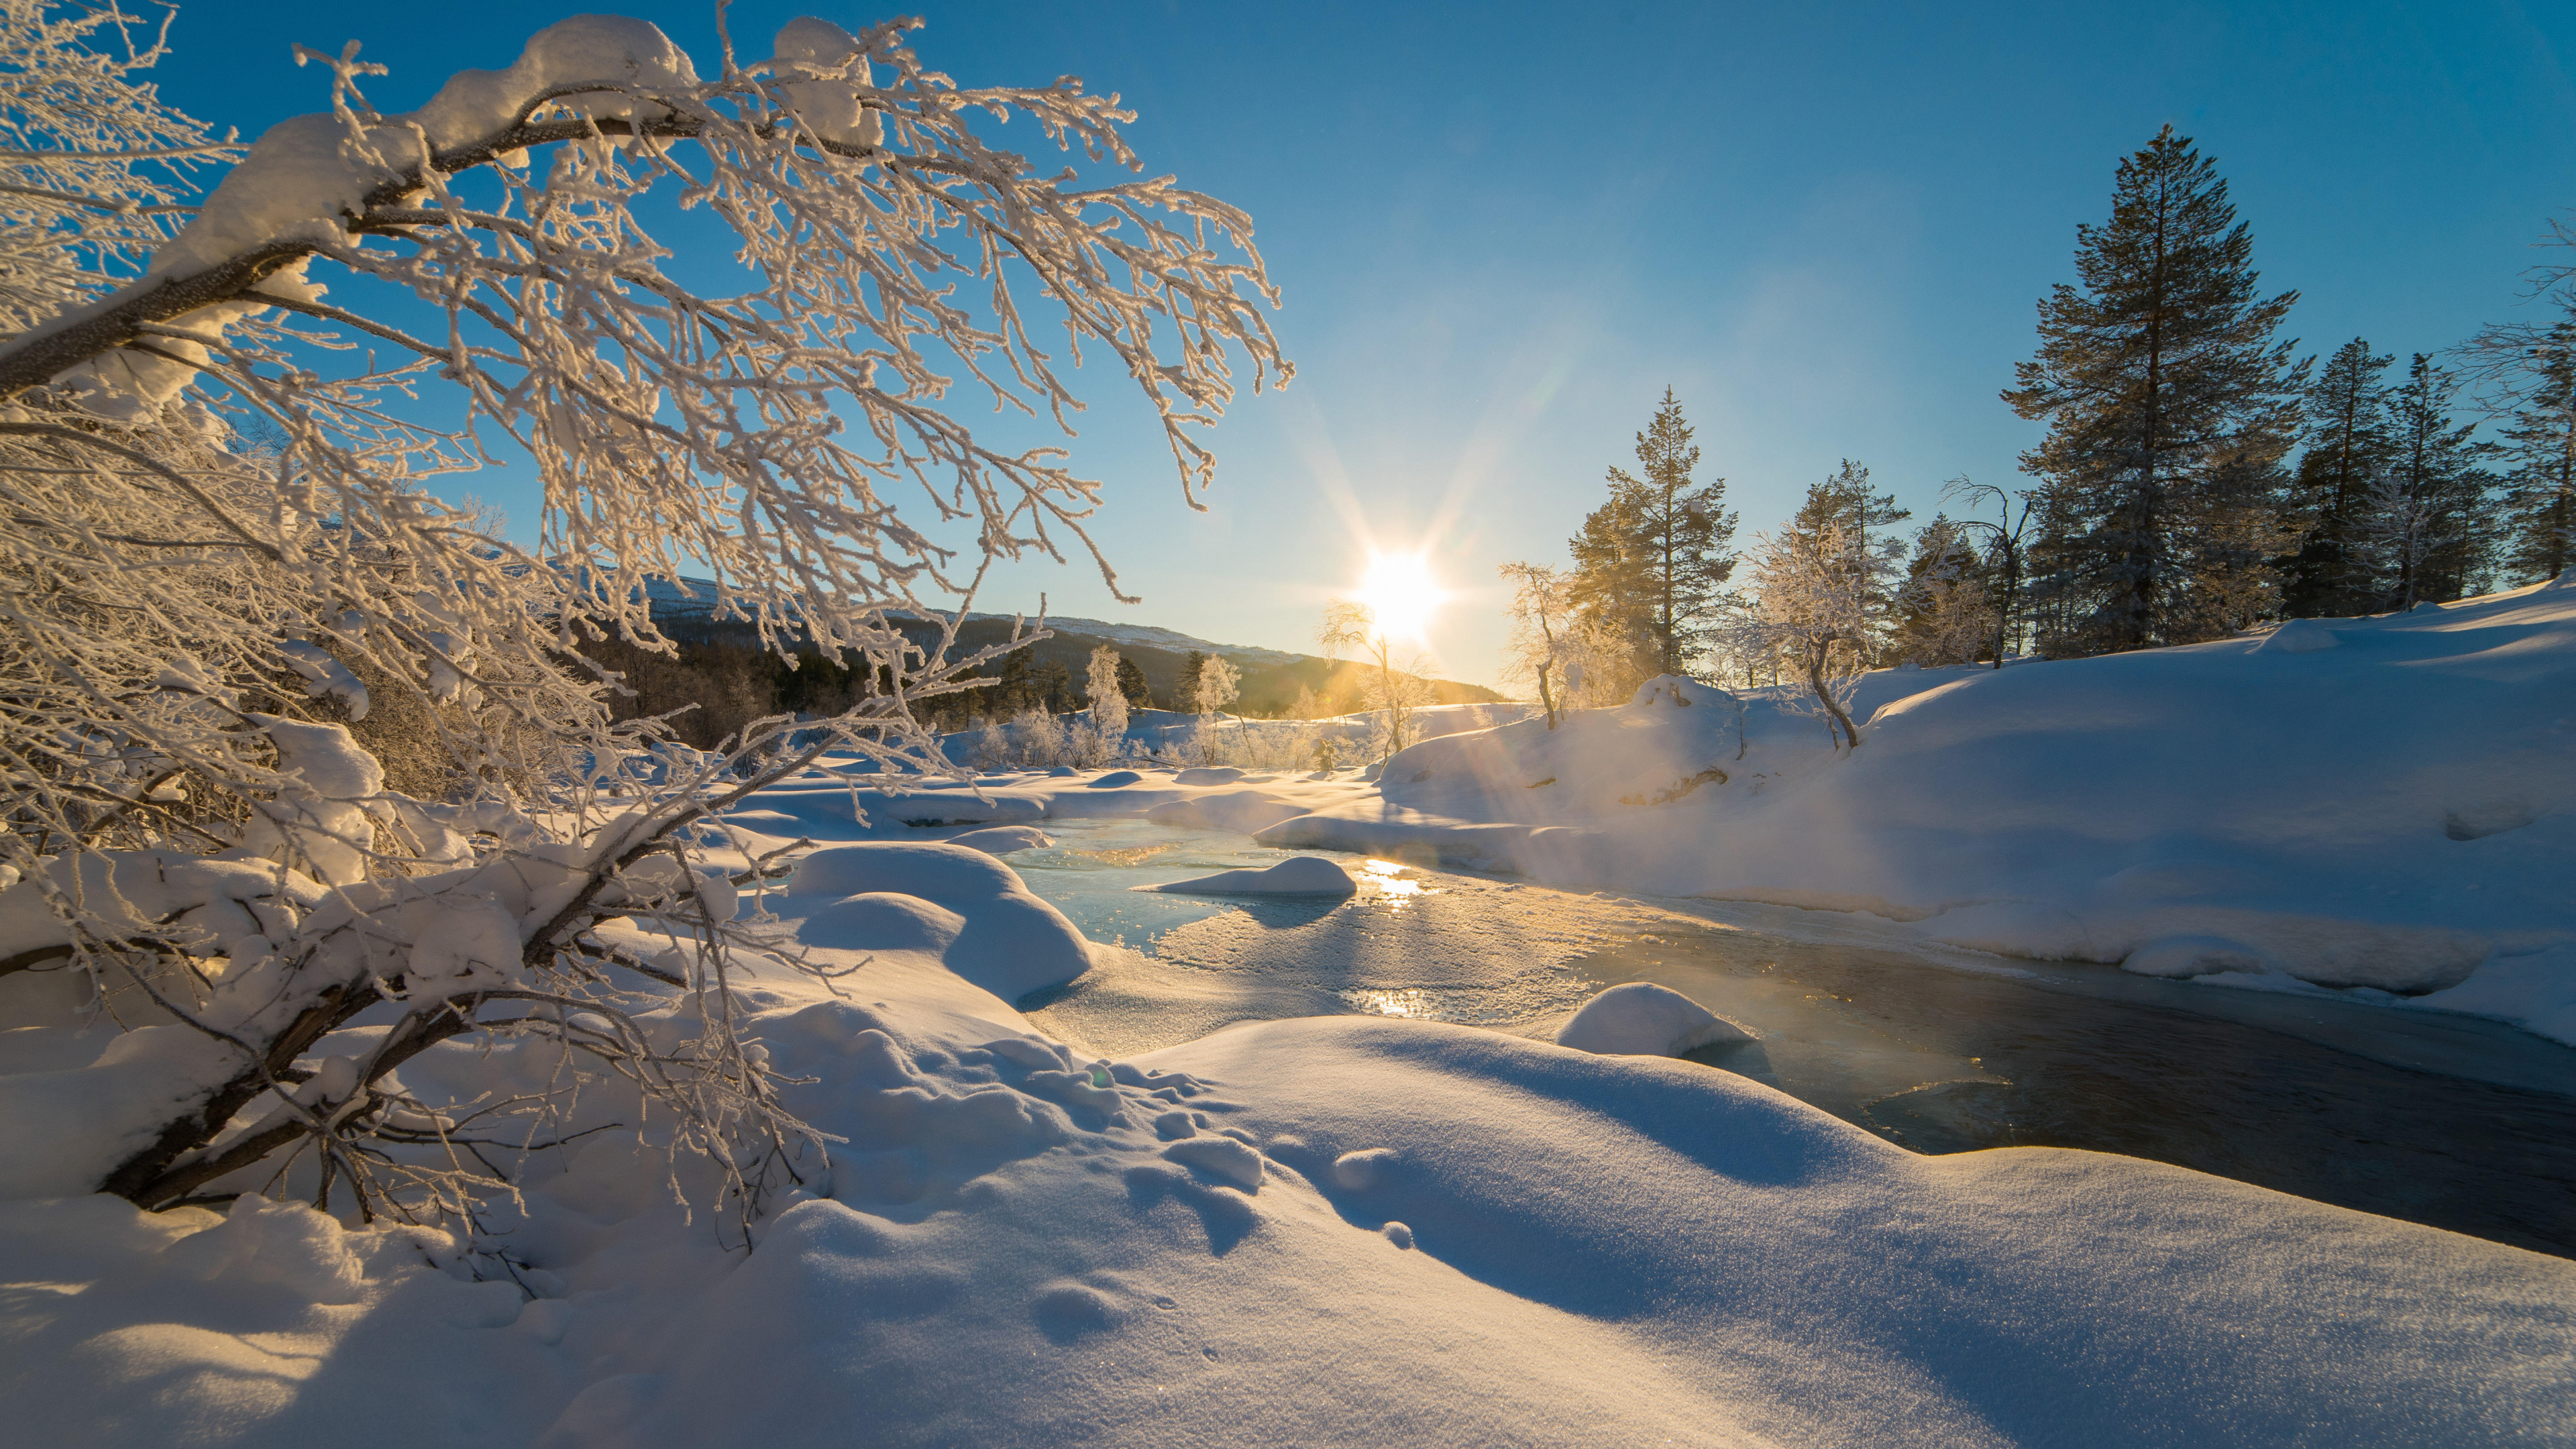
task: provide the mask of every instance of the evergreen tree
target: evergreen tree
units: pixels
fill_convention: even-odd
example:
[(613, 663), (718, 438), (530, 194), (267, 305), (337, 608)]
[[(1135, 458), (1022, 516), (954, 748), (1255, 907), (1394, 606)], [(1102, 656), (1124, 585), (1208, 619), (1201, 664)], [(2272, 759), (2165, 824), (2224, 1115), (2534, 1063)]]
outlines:
[(2453, 422), (2452, 406), (2459, 389), (2453, 376), (2421, 352), (2412, 356), (2407, 381), (2391, 395), (2393, 449), (2381, 498), (2375, 501), (2370, 531), (2383, 548), (2380, 607), (2402, 611), (2421, 601), (2447, 602), (2478, 591), (2492, 565), (2497, 533), (2491, 476), (2480, 463), (2495, 447), (2472, 439), (2476, 422)]
[(1990, 597), (1988, 570), (1966, 524), (1939, 514), (1916, 533), (1904, 583), (1895, 596), (1893, 655), (1897, 660), (1932, 667), (1969, 663), (1993, 651), (1996, 620)]
[(1173, 698), (1168, 707), (1179, 712), (1196, 713), (1196, 703), (1201, 677), (1208, 658), (1202, 651), (1192, 650), (1186, 656), (1173, 692)]
[(1116, 672), (1117, 688), (1131, 708), (1150, 708), (1152, 704), (1151, 688), (1140, 666), (1122, 655), (1117, 659)]
[(982, 697), (993, 718), (1007, 720), (1030, 708), (1036, 699), (1030, 658), (1027, 650), (1015, 650), (1005, 657), (995, 684), (982, 691)]
[(2283, 611), (2295, 617), (2338, 617), (2373, 611), (2380, 599), (2371, 548), (2364, 536), (2384, 472), (2396, 450), (2387, 388), (2379, 381), (2394, 356), (2373, 354), (2365, 340), (2356, 338), (2333, 353), (2306, 393), (2309, 445), (2297, 468), (2294, 493), (2306, 525), (2301, 549), (2288, 562), (2283, 590)]
[(2050, 570), (2044, 589), (2066, 627), (2058, 646), (2086, 652), (2135, 649), (2207, 636), (2265, 596), (2269, 581), (2260, 550), (2279, 511), (2278, 465), (2294, 431), (2296, 410), (2287, 396), (2304, 381), (2304, 365), (2291, 366), (2290, 344), (2271, 341), (2297, 293), (2257, 301), (2249, 230), (2237, 218), (2215, 166), (2169, 127), (2120, 164), (2109, 223), (2079, 226), (2076, 261), (2082, 287), (2060, 283), (2039, 305), (2040, 347), (2003, 396), (2024, 418), (2047, 421), (2050, 433), (2021, 463), (2044, 482), (2034, 560)]
[(1724, 479), (1694, 486), (1690, 477), (1701, 456), (1675, 395), (1669, 387), (1647, 431), (1637, 434), (1635, 453), (1643, 478), (1614, 466), (1608, 472), (1610, 499), (1586, 518), (1583, 532), (1570, 542), (1576, 564), (1573, 598), (1578, 607), (1634, 642), (1638, 668), (1647, 673), (1682, 673), (1707, 647), (1724, 604), (1736, 557), (1728, 551), (1737, 517), (1723, 508)]
[(2525, 348), (2516, 408), (2507, 417), (2502, 432), (2514, 463), (2506, 499), (2508, 536), (2504, 561), (2516, 583), (2553, 579), (2567, 568), (2576, 549), (2576, 307), (2569, 315), (2533, 338)]
[(1030, 695), (1032, 706), (1050, 714), (1070, 713), (1075, 709), (1071, 672), (1063, 662), (1051, 660), (1038, 664), (1032, 672)]

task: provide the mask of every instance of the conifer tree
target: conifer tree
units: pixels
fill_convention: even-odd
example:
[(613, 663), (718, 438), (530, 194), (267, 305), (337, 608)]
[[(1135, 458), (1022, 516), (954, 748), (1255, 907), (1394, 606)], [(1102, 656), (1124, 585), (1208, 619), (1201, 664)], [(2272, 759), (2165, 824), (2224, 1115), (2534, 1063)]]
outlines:
[(2570, 313), (2526, 345), (2517, 407), (2506, 417), (2502, 432), (2514, 464), (2506, 500), (2508, 536), (2504, 562), (2516, 583), (2553, 579), (2566, 569), (2576, 548), (2576, 307)]
[(1117, 688), (1131, 708), (1149, 708), (1153, 706), (1150, 686), (1140, 666), (1122, 655), (1117, 659), (1116, 672)]
[(2209, 636), (2261, 600), (2270, 584), (2262, 550), (2278, 507), (2279, 460), (2293, 436), (2304, 365), (2292, 366), (2289, 345), (2271, 340), (2298, 294), (2257, 300), (2249, 229), (2239, 221), (2214, 165), (2169, 126), (2118, 168), (2111, 218), (2104, 226), (2079, 225), (2076, 260), (2081, 286), (2059, 284), (2039, 305), (2040, 349), (2002, 396), (2023, 417), (2049, 423), (2049, 434), (2021, 463), (2042, 481), (2041, 536), (2033, 550), (2066, 631), (2055, 647), (2081, 652), (2134, 649)]
[(2382, 477), (2396, 449), (2387, 388), (2379, 381), (2394, 356), (2373, 354), (2366, 340), (2357, 337), (2332, 354), (2306, 393), (2310, 443), (2297, 468), (2294, 493), (2306, 523), (2301, 550), (2289, 560), (2283, 594), (2283, 611), (2295, 617), (2339, 617), (2372, 611), (2380, 597), (2367, 533)]
[(2422, 601), (2447, 602), (2479, 590), (2492, 563), (2498, 531), (2491, 476), (2480, 464), (2495, 446), (2473, 440), (2476, 422), (2454, 422), (2451, 408), (2460, 386), (2450, 372), (2434, 365), (2427, 354), (2415, 353), (2406, 382), (2391, 393), (2392, 454), (2380, 498), (2374, 500), (2368, 531), (2382, 547), (2381, 607), (2403, 611)]
[(1638, 668), (1647, 673), (1682, 673), (1706, 649), (1726, 600), (1725, 587), (1736, 561), (1729, 550), (1737, 517), (1723, 508), (1724, 479), (1694, 486), (1691, 475), (1702, 457), (1673, 391), (1668, 387), (1648, 430), (1637, 435), (1635, 452), (1642, 478), (1614, 466), (1607, 472), (1611, 498), (1586, 518), (1583, 532), (1570, 542), (1576, 565), (1574, 600), (1586, 613), (1634, 641)]
[(1185, 657), (1180, 674), (1176, 682), (1170, 707), (1179, 712), (1196, 712), (1196, 702), (1200, 679), (1208, 658), (1202, 651), (1192, 650)]

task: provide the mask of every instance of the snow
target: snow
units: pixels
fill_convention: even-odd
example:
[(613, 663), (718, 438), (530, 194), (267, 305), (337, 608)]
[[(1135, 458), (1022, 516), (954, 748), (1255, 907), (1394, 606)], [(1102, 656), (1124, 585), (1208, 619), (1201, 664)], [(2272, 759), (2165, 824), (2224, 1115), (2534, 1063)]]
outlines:
[(1257, 838), (1276, 847), (1377, 851), (1508, 871), (1560, 885), (1872, 914), (1925, 942), (2042, 959), (2126, 962), (2145, 974), (2397, 992), (2426, 1007), (2466, 1007), (2563, 1034), (2570, 988), (2549, 961), (2576, 937), (2566, 881), (2576, 878), (2576, 588), (2561, 582), (2399, 615), (2292, 625), (2266, 636), (2078, 661), (1867, 674), (1857, 688), (1864, 743), (1838, 753), (1795, 689), (1724, 690), (1700, 682), (1655, 681), (1630, 705), (1427, 741), (1388, 762), (1381, 792), (1267, 828)]
[(1347, 872), (1329, 859), (1301, 855), (1262, 869), (1235, 869), (1169, 883), (1134, 888), (1139, 890), (1180, 894), (1312, 896), (1344, 897), (1357, 894), (1358, 888)]
[[(1310, 813), (1306, 806), (1264, 789), (1246, 789), (1219, 792), (1166, 803), (1147, 812), (1147, 818), (1158, 823), (1186, 827), (1213, 828), (1253, 834), (1272, 825)], [(1209, 772), (1190, 771), (1175, 779), (1177, 784), (1189, 775)]]
[[(1040, 1038), (1003, 1002), (918, 957), (869, 966), (842, 1001), (771, 979), (753, 1028), (791, 1078), (798, 1110), (847, 1142), (753, 1228), (755, 1248), (668, 1203), (656, 1155), (603, 1132), (543, 1156), (510, 1239), (535, 1298), (508, 1280), (477, 1282), (444, 1235), (397, 1227), (351, 1232), (293, 1203), (145, 1216), (110, 1198), (0, 1204), (1, 1400), (33, 1443), (285, 1443), (364, 1417), (383, 1444), (694, 1445), (712, 1443), (1229, 1443), (2171, 1444), (2544, 1442), (2569, 1433), (2572, 1264), (2129, 1159), (2036, 1148), (1918, 1159), (1745, 1079), (1684, 1062), (1585, 1053), (1460, 1027), (1354, 1018), (1269, 1022), (1116, 1063)], [(415, 1091), (472, 1056), (452, 1045), (418, 1059)], [(543, 1053), (502, 1046), (504, 1067), (541, 1077)]]
[[(51, 333), (167, 282), (192, 277), (276, 243), (350, 244), (342, 220), (363, 213), (368, 193), (421, 167), (426, 155), (503, 134), (547, 91), (582, 82), (649, 89), (693, 87), (697, 80), (689, 57), (650, 22), (616, 16), (579, 14), (533, 35), (519, 60), (506, 71), (460, 70), (422, 109), (359, 128), (328, 112), (298, 116), (272, 126), (224, 176), (182, 232), (156, 252), (143, 278), (97, 303), (67, 312), (18, 341)], [(94, 410), (119, 416), (172, 399), (193, 378), (196, 368), (126, 349), (74, 369), (63, 381), (91, 393)], [(219, 336), (232, 322), (265, 309), (255, 302), (229, 302), (184, 315), (172, 325)], [(301, 262), (261, 283), (264, 292), (310, 300), (321, 290), (303, 280)], [(622, 116), (636, 104), (624, 98), (574, 96), (562, 103), (591, 115)], [(160, 344), (190, 364), (206, 361), (206, 350), (195, 342), (172, 340)]]
[(1089, 967), (1088, 945), (1061, 912), (1029, 891), (1013, 871), (983, 851), (946, 843), (859, 842), (820, 849), (800, 859), (785, 899), (770, 904), (781, 915), (801, 918), (800, 939), (812, 946), (913, 952), (940, 958), (959, 978), (1008, 1000), (1071, 980)]
[(1649, 982), (1629, 982), (1606, 989), (1583, 1005), (1555, 1035), (1557, 1045), (1595, 1054), (1674, 1056), (1702, 1047), (1753, 1040), (1752, 1033), (1717, 1016), (1678, 991)]
[[(2335, 626), (2330, 651), (2249, 639), (2103, 661), (1871, 675), (1859, 688), (1864, 743), (1837, 754), (1790, 694), (1663, 679), (1628, 706), (1439, 737), (1395, 758), (1381, 783), (1242, 770), (1019, 773), (857, 790), (818, 774), (766, 791), (726, 818), (700, 886), (837, 975), (824, 982), (745, 950), (728, 967), (789, 1106), (829, 1140), (783, 1149), (796, 1175), (747, 1211), (613, 1078), (585, 1083), (565, 1143), (529, 1157), (521, 1202), (492, 1213), (510, 1267), (430, 1227), (342, 1225), (290, 1200), (149, 1215), (81, 1190), (170, 1085), (227, 1061), (200, 1033), (66, 1017), (61, 972), (0, 976), (0, 1252), (0, 1405), (29, 1442), (260, 1444), (328, 1437), (359, 1421), (384, 1445), (1009, 1444), (2351, 1444), (2563, 1442), (2576, 1433), (2576, 1263), (2124, 1157), (2033, 1147), (1919, 1158), (1756, 1082), (1671, 1055), (1744, 1035), (1684, 996), (1641, 982), (1588, 996), (1552, 967), (1663, 908), (1495, 879), (1421, 883), (1399, 858), (1472, 858), (1559, 883), (1867, 913), (1884, 932), (2237, 985), (2367, 978), (2432, 990), (2407, 1007), (2482, 1011), (2576, 1040), (2576, 936), (2567, 921), (2576, 592), (2562, 588)], [(1207, 828), (1288, 810), (1268, 835), (1386, 849), (1356, 869), (1308, 856), (1253, 875), (1332, 874), (1340, 896), (1261, 902), (1173, 929), (1150, 956), (1086, 940), (999, 855), (1046, 845), (1039, 823), (1162, 813)], [(140, 917), (339, 909), (324, 884), (265, 862), (118, 858), (112, 882)], [(486, 869), (488, 914), (455, 889), (423, 896), (461, 919), (408, 932), (451, 978), (473, 979), (561, 885), (564, 863), (533, 851)], [(543, 1041), (453, 1041), (404, 1063), (402, 1086), (427, 1101), (549, 1089), (563, 1064)], [(357, 810), (365, 773), (328, 726), (277, 736), (298, 811)], [(1430, 1019), (1427, 1001), (1509, 992), (1515, 1022), (1566, 1013), (1551, 1042)], [(0, 890), (0, 931), (43, 932), (41, 890), (111, 883), (52, 876)], [(700, 1020), (678, 991), (641, 1018), (655, 1051), (681, 1050)], [(724, 879), (803, 836), (785, 880)], [(327, 1067), (385, 1030), (365, 1017), (315, 1051)], [(635, 929), (618, 944), (649, 958), (669, 944)]]

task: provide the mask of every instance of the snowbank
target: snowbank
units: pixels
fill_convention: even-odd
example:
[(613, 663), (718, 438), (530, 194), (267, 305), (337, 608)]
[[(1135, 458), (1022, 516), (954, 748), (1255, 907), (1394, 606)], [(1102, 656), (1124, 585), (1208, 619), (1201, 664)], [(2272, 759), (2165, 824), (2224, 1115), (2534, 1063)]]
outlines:
[[(1838, 756), (1794, 692), (1659, 681), (1628, 706), (1426, 742), (1389, 762), (1380, 794), (1269, 827), (1258, 838), (1277, 847), (1371, 850), (1516, 871), (1557, 884), (1872, 913), (1906, 923), (1923, 940), (2046, 959), (2128, 962), (2151, 974), (2373, 988), (2561, 1030), (2576, 1001), (2563, 967), (2519, 968), (2576, 940), (2576, 588), (2561, 583), (2394, 616), (2300, 624), (2268, 637), (1995, 670), (1881, 671), (1861, 681), (1857, 713), (1868, 721), (1860, 749)], [(2514, 989), (2468, 989), (2494, 973), (2514, 978)]]

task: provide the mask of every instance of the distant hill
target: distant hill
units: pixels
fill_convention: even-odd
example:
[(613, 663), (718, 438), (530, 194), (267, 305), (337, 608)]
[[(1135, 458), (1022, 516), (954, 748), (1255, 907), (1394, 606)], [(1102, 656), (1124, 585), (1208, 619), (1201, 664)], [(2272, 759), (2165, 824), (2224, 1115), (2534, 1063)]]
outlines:
[[(1224, 657), (1243, 674), (1235, 711), (1254, 716), (1278, 716), (1293, 706), (1302, 687), (1314, 692), (1326, 714), (1348, 713), (1365, 705), (1365, 670), (1355, 662), (1254, 646), (1222, 644), (1159, 626), (1078, 618), (1048, 618), (1048, 638), (1026, 647), (1033, 665), (1061, 664), (1081, 689), (1091, 651), (1106, 644), (1141, 670), (1158, 703), (1178, 706), (1177, 688), (1190, 651)], [(656, 579), (645, 586), (657, 623), (696, 658), (684, 661), (701, 669), (713, 666), (718, 658), (757, 651), (756, 632), (746, 623), (711, 619), (715, 590), (711, 582), (687, 580), (688, 591)], [(959, 629), (959, 646), (965, 653), (1008, 640), (1013, 623), (1010, 615), (973, 613)], [(1484, 686), (1431, 678), (1427, 681), (1441, 705), (1500, 702), (1505, 696)], [(925, 618), (917, 633), (925, 644), (936, 638), (936, 626)], [(779, 707), (798, 707), (800, 700), (786, 698)], [(637, 712), (659, 713), (645, 700)]]

